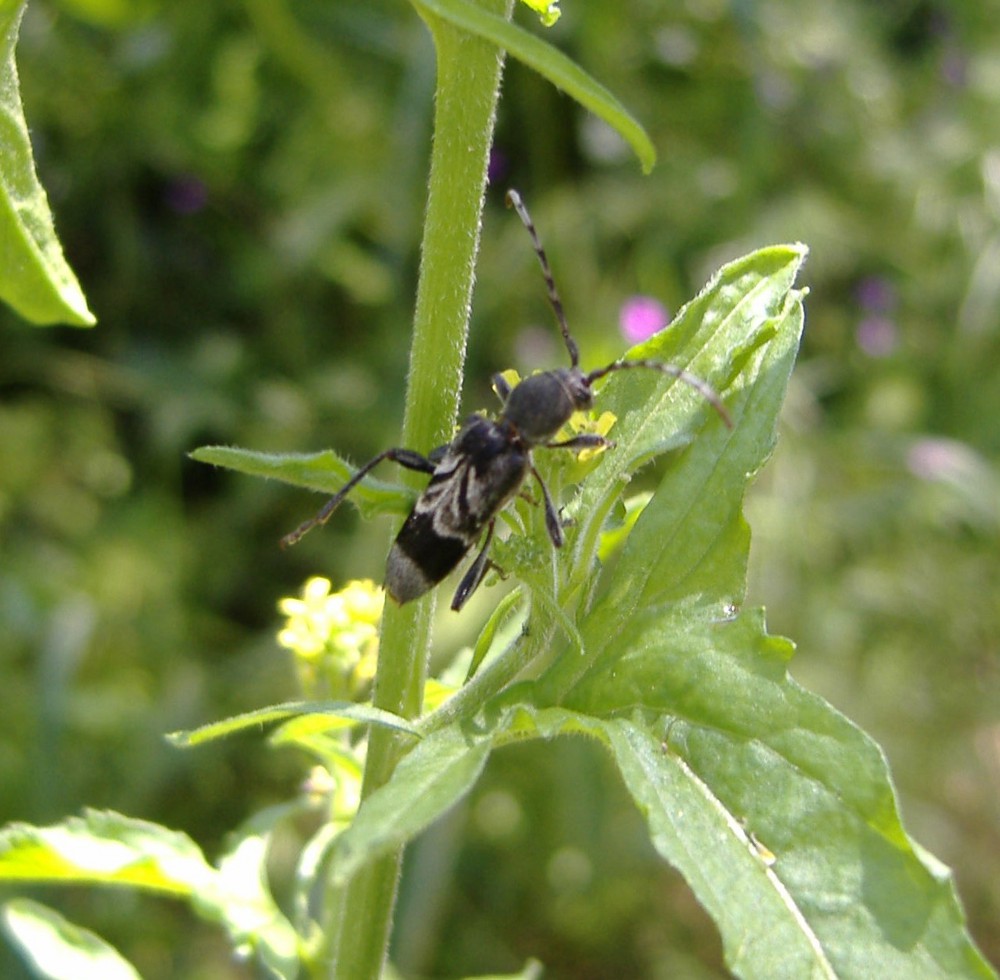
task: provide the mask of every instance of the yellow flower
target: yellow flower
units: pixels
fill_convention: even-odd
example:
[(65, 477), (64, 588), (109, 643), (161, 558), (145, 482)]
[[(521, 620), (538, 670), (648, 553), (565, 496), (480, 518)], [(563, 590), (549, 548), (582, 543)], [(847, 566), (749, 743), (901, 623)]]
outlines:
[[(373, 676), (378, 647), (378, 629), (384, 602), (384, 591), (369, 580), (349, 582), (341, 591), (331, 593), (331, 581), (315, 576), (304, 583), (301, 598), (287, 597), (279, 601), (279, 609), (288, 619), (278, 635), (278, 643), (294, 652), (303, 685), (309, 695), (354, 698), (364, 684)], [(320, 681), (325, 681), (324, 690), (315, 690)]]
[[(590, 414), (578, 411), (573, 414), (567, 424), (567, 428), (572, 436), (583, 434), (597, 434), (603, 437), (607, 436), (617, 420), (617, 416), (609, 411), (604, 411), (596, 419)], [(581, 449), (577, 456), (580, 462), (585, 462), (601, 454), (606, 450), (607, 445)]]

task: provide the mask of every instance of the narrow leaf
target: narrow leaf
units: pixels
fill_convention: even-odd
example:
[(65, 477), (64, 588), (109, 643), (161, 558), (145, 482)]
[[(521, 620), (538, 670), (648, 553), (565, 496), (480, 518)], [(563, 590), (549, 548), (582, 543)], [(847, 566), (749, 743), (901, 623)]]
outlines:
[[(471, 657), (465, 680), (469, 681), (476, 672), (489, 651), (499, 628), (507, 618), (511, 610), (522, 598), (520, 590), (515, 589), (505, 595), (500, 601), (481, 631)], [(425, 697), (425, 711), (428, 710)]]
[(545, 976), (545, 970), (542, 964), (535, 960), (529, 960), (521, 971), (515, 974), (500, 974), (478, 975), (466, 979), (468, 980), (542, 980)]
[[(801, 306), (801, 298), (792, 288), (808, 252), (803, 245), (776, 245), (757, 250), (722, 267), (691, 302), (684, 306), (669, 326), (627, 352), (625, 359), (662, 359), (689, 370), (712, 385), (721, 396), (738, 429), (747, 413), (746, 399), (765, 370), (763, 348), (768, 346)], [(604, 457), (598, 473), (603, 474), (612, 460), (624, 470), (633, 469), (660, 451), (678, 445), (676, 434), (679, 419), (684, 423), (683, 430), (691, 434), (697, 429), (725, 430), (702, 394), (679, 381), (664, 379), (655, 372), (633, 371), (613, 374), (599, 394), (600, 408), (612, 411), (619, 420), (613, 432), (615, 450)], [(797, 333), (790, 331), (783, 346), (797, 350)]]
[(382, 855), (392, 852), (413, 838), (460, 800), (473, 786), (484, 766), (490, 750), (489, 740), (467, 735), (456, 726), (448, 726), (426, 737), (401, 761), (389, 781), (364, 800), (352, 824), (338, 839), (333, 850), (331, 870), (335, 881), (344, 883), (365, 864)]
[[(311, 454), (270, 454), (233, 447), (205, 446), (192, 451), (189, 456), (196, 461), (222, 467), (246, 474), (279, 480), (283, 482), (329, 494), (336, 493), (354, 474), (357, 470), (332, 450)], [(367, 478), (353, 489), (348, 499), (356, 505), (364, 517), (369, 518), (380, 513), (408, 513), (415, 500), (414, 492), (393, 484)]]
[(0, 297), (26, 319), (40, 325), (64, 323), (76, 326), (91, 326), (96, 322), (86, 303), (81, 287), (65, 259), (56, 235), (46, 195), (36, 175), (29, 136), (20, 96), (15, 57), (15, 48), (25, 4), (8, 0), (0, 4), (0, 183)]
[(20, 950), (35, 974), (48, 980), (140, 980), (139, 974), (112, 946), (94, 933), (72, 923), (52, 909), (33, 901), (20, 899), (7, 902), (2, 909), (2, 920), (5, 930), (12, 941)]
[(528, 705), (516, 704), (506, 707), (499, 701), (487, 718), (477, 718), (474, 736), (457, 724), (447, 725), (428, 734), (401, 762), (387, 782), (363, 801), (351, 825), (337, 839), (332, 848), (331, 871), (336, 882), (344, 882), (367, 863), (406, 844), (458, 802), (475, 784), (494, 746), (538, 738), (553, 738), (559, 735), (583, 735), (604, 739), (603, 721), (560, 708), (536, 709)]
[(193, 730), (170, 733), (167, 738), (178, 746), (191, 747), (251, 729), (260, 729), (265, 725), (300, 717), (313, 716), (334, 719), (343, 719), (350, 724), (374, 724), (416, 736), (418, 731), (410, 722), (390, 712), (365, 704), (350, 702), (304, 702), (288, 702), (259, 709), (205, 725)]
[(650, 172), (655, 162), (656, 152), (646, 132), (613, 95), (575, 63), (551, 45), (523, 29), (464, 0), (412, 0), (424, 16), (430, 14), (459, 28), (489, 41), (537, 72), (614, 129), (629, 143), (639, 159), (644, 173)]

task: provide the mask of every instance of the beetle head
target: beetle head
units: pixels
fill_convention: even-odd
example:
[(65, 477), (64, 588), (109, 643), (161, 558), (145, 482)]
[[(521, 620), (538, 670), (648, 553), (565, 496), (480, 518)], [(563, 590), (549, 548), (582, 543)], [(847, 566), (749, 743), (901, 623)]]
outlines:
[(523, 439), (530, 445), (543, 443), (553, 438), (575, 411), (591, 408), (593, 401), (590, 379), (577, 368), (562, 368), (535, 374), (523, 380), (510, 392), (501, 415), (514, 425)]

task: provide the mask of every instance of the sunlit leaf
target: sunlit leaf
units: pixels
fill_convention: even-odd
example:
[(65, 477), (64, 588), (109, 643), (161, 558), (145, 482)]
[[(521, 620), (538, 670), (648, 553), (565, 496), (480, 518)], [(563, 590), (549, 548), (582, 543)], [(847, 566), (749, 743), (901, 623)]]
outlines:
[(418, 734), (416, 728), (404, 719), (387, 711), (365, 704), (350, 702), (303, 702), (288, 702), (255, 710), (205, 725), (193, 730), (170, 733), (168, 737), (175, 744), (186, 747), (194, 746), (252, 729), (260, 730), (266, 725), (298, 718), (315, 718), (317, 723), (311, 727), (314, 732), (316, 725), (326, 728), (333, 724), (343, 723), (343, 727), (359, 724), (375, 724), (412, 735)]
[[(191, 451), (190, 457), (196, 461), (226, 468), (245, 474), (275, 479), (297, 486), (332, 494), (339, 490), (357, 470), (331, 450), (310, 454), (272, 454), (226, 446), (204, 446)], [(348, 498), (366, 518), (382, 513), (407, 513), (412, 507), (415, 497), (414, 493), (399, 486), (372, 479), (367, 477), (353, 489)]]
[(365, 864), (405, 844), (460, 800), (476, 782), (485, 764), (490, 748), (489, 740), (464, 734), (456, 725), (441, 729), (423, 740), (401, 761), (389, 781), (364, 800), (353, 823), (337, 840), (332, 853), (332, 871), (336, 880), (344, 882)]
[(77, 326), (89, 326), (95, 323), (77, 279), (66, 262), (56, 234), (46, 195), (36, 175), (30, 140), (21, 102), (15, 58), (15, 48), (25, 4), (8, 0), (0, 4), (0, 175), (0, 299), (8, 303), (25, 319), (40, 325), (62, 323)]
[(466, 680), (473, 676), (486, 656), (501, 625), (507, 618), (511, 610), (522, 598), (520, 590), (513, 590), (502, 598), (482, 629), (476, 642), (469, 665)]
[(0, 914), (6, 932), (22, 954), (36, 976), (50, 980), (140, 980), (139, 974), (110, 944), (92, 932), (74, 924), (52, 909), (33, 901), (21, 899), (6, 903)]
[(729, 967), (740, 977), (827, 976), (987, 977), (991, 974), (967, 935), (949, 871), (911, 842), (900, 822), (892, 783), (881, 751), (871, 739), (819, 697), (798, 686), (786, 672), (791, 644), (766, 634), (761, 613), (753, 612), (715, 622), (709, 609), (676, 608), (644, 614), (620, 639), (622, 655), (614, 665), (593, 673), (566, 699), (567, 707), (609, 718), (608, 737), (622, 776), (648, 822), (654, 845), (686, 878), (721, 930)]
[(549, 27), (555, 24), (561, 15), (559, 8), (559, 0), (521, 0), (524, 4), (539, 14), (540, 19), (545, 26)]
[(72, 817), (51, 827), (37, 827), (20, 823), (9, 825), (0, 832), (0, 881), (30, 881), (38, 883), (66, 883), (122, 885), (181, 896), (185, 896), (205, 886), (215, 873), (195, 843), (186, 835), (149, 822), (126, 817), (116, 813), (89, 810), (81, 817)]
[(618, 132), (629, 144), (639, 159), (644, 172), (649, 172), (655, 164), (656, 152), (646, 132), (611, 93), (559, 50), (531, 33), (464, 0), (411, 0), (423, 14), (433, 16), (489, 41), (540, 74)]
[(750, 535), (741, 510), (748, 479), (762, 467), (774, 444), (777, 418), (797, 351), (803, 320), (801, 295), (791, 288), (806, 251), (798, 246), (777, 246), (755, 252), (724, 267), (666, 330), (630, 352), (629, 356), (675, 360), (716, 387), (734, 419), (734, 429), (727, 429), (698, 392), (677, 381), (665, 383), (652, 372), (634, 370), (613, 376), (597, 397), (617, 415), (616, 446), (583, 485), (577, 510), (582, 557), (600, 532), (599, 516), (606, 511), (635, 465), (669, 449), (676, 453), (655, 493), (644, 508), (615, 563), (600, 583), (600, 595), (580, 628), (592, 662), (642, 605), (681, 600), (690, 595), (712, 595), (722, 604), (742, 602)]
[(283, 980), (294, 980), (299, 971), (298, 939), (295, 932), (275, 901), (268, 884), (267, 863), (271, 837), (274, 826), (295, 812), (291, 805), (279, 805), (256, 815), (250, 823), (235, 835), (229, 850), (223, 855), (212, 887), (194, 896), (196, 907), (204, 917), (224, 925), (237, 951), (242, 954), (252, 953), (271, 971), (270, 975)]
[(298, 971), (297, 939), (271, 897), (263, 875), (269, 832), (275, 820), (290, 812), (287, 806), (259, 815), (252, 826), (239, 835), (217, 869), (208, 864), (199, 848), (185, 835), (159, 825), (110, 812), (86, 811), (82, 817), (74, 817), (47, 828), (14, 823), (0, 832), (0, 881), (40, 884), (67, 884), (130, 887), (184, 899), (205, 919), (224, 925), (238, 947), (261, 958), (276, 977), (292, 980)]

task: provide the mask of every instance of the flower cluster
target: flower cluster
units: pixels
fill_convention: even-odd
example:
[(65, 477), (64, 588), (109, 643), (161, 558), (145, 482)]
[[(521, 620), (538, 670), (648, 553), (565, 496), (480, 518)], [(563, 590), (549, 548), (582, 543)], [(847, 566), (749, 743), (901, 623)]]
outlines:
[(384, 591), (369, 580), (349, 582), (340, 592), (331, 592), (331, 581), (315, 576), (306, 582), (300, 598), (286, 597), (279, 601), (279, 609), (287, 618), (286, 626), (278, 633), (279, 643), (294, 653), (303, 691), (306, 697), (357, 700), (364, 694), (374, 674), (378, 648), (378, 628), (384, 604)]

